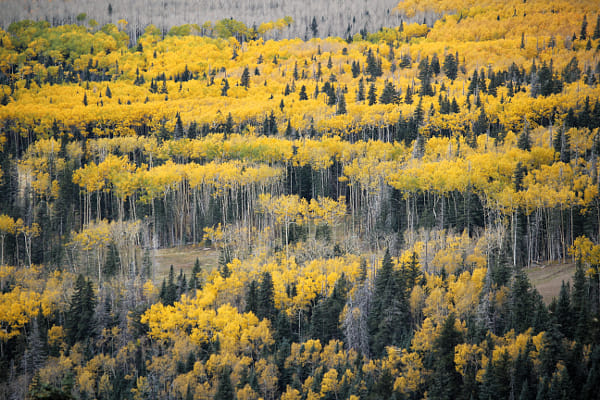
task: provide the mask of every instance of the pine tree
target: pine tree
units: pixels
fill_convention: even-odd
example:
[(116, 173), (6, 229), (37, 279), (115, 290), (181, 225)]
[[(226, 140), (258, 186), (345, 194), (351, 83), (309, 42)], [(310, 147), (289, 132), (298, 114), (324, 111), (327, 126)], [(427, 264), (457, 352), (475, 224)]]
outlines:
[(592, 340), (589, 334), (590, 323), (589, 304), (589, 295), (588, 297), (589, 287), (582, 264), (578, 263), (573, 279), (573, 286), (571, 302), (572, 317), (574, 328), (574, 339), (580, 343), (588, 343)]
[(381, 61), (376, 58), (373, 54), (373, 52), (369, 49), (366, 60), (366, 71), (370, 76), (370, 80), (374, 81), (375, 79), (383, 74), (381, 67)]
[(405, 100), (404, 100), (406, 104), (412, 104), (413, 102), (412, 94), (412, 90), (410, 86), (407, 86), (407, 88), (405, 94)]
[(231, 113), (228, 113), (228, 114), (224, 127), (224, 133), (229, 134), (233, 133), (234, 122)]
[(459, 397), (461, 382), (461, 375), (457, 372), (454, 360), (454, 349), (462, 340), (461, 333), (456, 329), (455, 324), (456, 318), (452, 312), (445, 320), (440, 331), (439, 336), (435, 339), (432, 352), (434, 361), (432, 374), (428, 392), (429, 394), (428, 398), (436, 400), (439, 399), (454, 399)]
[(481, 106), (479, 115), (477, 119), (473, 124), (473, 133), (477, 136), (486, 133), (488, 130), (489, 124), (487, 115), (483, 106), (482, 108)]
[(115, 243), (111, 241), (108, 246), (108, 250), (104, 267), (103, 272), (105, 277), (111, 277), (115, 275), (119, 270), (119, 266), (120, 262), (117, 248)]
[(337, 113), (338, 115), (347, 114), (346, 105), (345, 97), (343, 92), (341, 92), (339, 98), (337, 108)]
[(364, 81), (362, 77), (361, 78), (358, 83), (358, 87), (357, 91), (356, 100), (358, 102), (363, 102), (365, 99), (365, 94)]
[(518, 138), (517, 145), (518, 148), (525, 151), (531, 151), (531, 142), (529, 134), (529, 129), (526, 122), (526, 124), (524, 128), (520, 134)]
[(560, 290), (558, 300), (553, 301), (550, 306), (550, 308), (553, 312), (556, 322), (561, 333), (568, 338), (572, 338), (573, 320), (570, 298), (570, 284), (563, 281)]
[(434, 75), (436, 75), (440, 73), (440, 65), (437, 53), (434, 53), (431, 60), (430, 67), (430, 72)]
[(370, 85), (367, 97), (369, 106), (374, 104), (377, 102), (377, 98), (375, 85), (374, 83), (370, 83), (372, 84)]
[(443, 66), (443, 70), (446, 76), (452, 81), (456, 79), (458, 70), (458, 62), (451, 53), (448, 53), (445, 57), (444, 63)]
[(218, 379), (218, 384), (216, 393), (214, 399), (217, 400), (235, 400), (235, 391), (230, 378), (231, 370), (228, 366), (222, 368), (219, 374)]
[(182, 139), (184, 136), (184, 130), (182, 122), (179, 113), (177, 113), (176, 116), (176, 121), (175, 128), (173, 136), (175, 140)]
[(523, 190), (523, 180), (527, 173), (527, 167), (522, 164), (521, 162), (518, 162), (514, 173), (513, 179), (515, 191), (519, 192)]
[(431, 86), (431, 72), (429, 66), (429, 58), (427, 57), (421, 60), (418, 67), (418, 78), (420, 79), (421, 83), (420, 96), (429, 96), (433, 95), (433, 90)]
[(85, 107), (86, 106), (88, 105), (87, 94), (88, 93), (84, 93), (83, 103)]
[[(172, 264), (169, 271), (168, 278), (165, 285), (164, 294), (161, 299), (165, 305), (173, 305), (177, 298), (177, 286), (175, 282), (174, 271)], [(161, 288), (161, 292), (163, 291)]]
[(189, 283), (190, 289), (192, 290), (201, 289), (202, 285), (199, 276), (201, 269), (200, 262), (198, 258), (196, 258), (194, 265), (192, 269), (191, 276)]
[(80, 274), (75, 283), (74, 292), (71, 299), (65, 322), (65, 326), (67, 333), (67, 340), (72, 344), (87, 339), (93, 335), (95, 325), (94, 322), (96, 299), (91, 282), (87, 280)]
[(600, 39), (600, 14), (598, 14), (592, 38), (593, 40)]
[(310, 25), (310, 29), (314, 38), (318, 36), (318, 25), (316, 19), (316, 17), (313, 17), (313, 18)]
[(579, 40), (583, 40), (587, 39), (587, 24), (588, 26), (587, 19), (587, 15), (584, 15), (581, 27)]
[(246, 66), (242, 72), (240, 84), (247, 89), (249, 88), (250, 80), (250, 75), (248, 66)]
[(258, 297), (257, 300), (257, 311), (256, 315), (261, 319), (265, 318), (274, 321), (277, 314), (274, 301), (274, 292), (272, 278), (270, 272), (264, 272), (257, 292)]
[(384, 87), (384, 88), (379, 99), (379, 103), (384, 104), (389, 104), (393, 102), (396, 95), (396, 91), (393, 84), (389, 81), (386, 81)]
[(299, 100), (308, 100), (308, 97), (306, 91), (306, 86), (304, 85), (302, 85), (299, 94)]
[(227, 79), (225, 77), (222, 81), (221, 86), (222, 84), (221, 91), (221, 96), (227, 96), (228, 92), (228, 90), (230, 87)]

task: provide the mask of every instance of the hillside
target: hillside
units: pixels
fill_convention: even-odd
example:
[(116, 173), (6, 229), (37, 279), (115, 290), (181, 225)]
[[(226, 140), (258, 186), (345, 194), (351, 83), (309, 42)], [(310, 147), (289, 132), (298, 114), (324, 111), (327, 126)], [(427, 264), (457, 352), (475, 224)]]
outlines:
[[(412, 22), (419, 18), (422, 23), (425, 14), (408, 18), (396, 12), (397, 1), (393, 0), (368, 1), (364, 0), (340, 1), (290, 0), (239, 2), (198, 0), (194, 1), (177, 0), (167, 1), (115, 0), (88, 1), (76, 0), (27, 0), (23, 1), (7, 0), (3, 2), (3, 12), (0, 16), (0, 26), (6, 29), (10, 23), (26, 19), (48, 21), (54, 25), (77, 23), (86, 25), (94, 21), (101, 26), (110, 23), (117, 24), (120, 19), (128, 21), (127, 31), (134, 44), (147, 25), (153, 24), (166, 33), (173, 27), (191, 23), (202, 27), (204, 24), (232, 18), (242, 22), (249, 27), (256, 26), (289, 16), (293, 19), (293, 24), (280, 32), (274, 32), (272, 37), (279, 39), (300, 37), (304, 38), (336, 36), (341, 37), (352, 36), (362, 30), (370, 32), (376, 31), (383, 27), (393, 27), (399, 25), (401, 20)], [(429, 24), (434, 22), (433, 15), (429, 15)], [(313, 30), (313, 18), (317, 24)]]
[[(308, 38), (294, 33), (307, 27), (284, 7), (299, 7), (296, 2), (241, 3), (237, 6), (268, 18), (257, 23), (243, 15), (220, 20), (224, 7), (206, 8), (211, 24), (197, 24), (189, 2), (147, 3), (137, 22), (129, 19), (136, 9), (112, 2), (112, 14), (93, 24), (92, 15), (105, 11), (106, 3), (89, 3), (90, 10), (77, 10), (74, 2), (52, 2), (57, 20), (20, 20), (0, 29), (0, 398), (129, 399), (593, 399), (600, 390), (600, 58), (600, 16), (596, 1), (406, 0), (377, 27), (329, 36), (365, 4), (320, 3), (301, 12), (325, 17)], [(38, 0), (27, 15), (36, 18), (48, 4)], [(90, 13), (68, 24), (71, 13)], [(22, 18), (15, 10), (2, 18)]]

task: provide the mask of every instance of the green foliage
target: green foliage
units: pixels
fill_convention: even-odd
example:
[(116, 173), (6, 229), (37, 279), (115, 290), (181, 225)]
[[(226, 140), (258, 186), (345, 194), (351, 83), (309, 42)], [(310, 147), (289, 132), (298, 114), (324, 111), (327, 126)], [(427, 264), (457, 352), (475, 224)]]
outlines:
[(91, 338), (94, 334), (95, 328), (95, 314), (96, 298), (91, 281), (85, 279), (83, 275), (79, 275), (75, 283), (73, 295), (71, 297), (69, 308), (66, 314), (65, 327), (67, 334), (67, 338), (70, 344), (71, 344)]

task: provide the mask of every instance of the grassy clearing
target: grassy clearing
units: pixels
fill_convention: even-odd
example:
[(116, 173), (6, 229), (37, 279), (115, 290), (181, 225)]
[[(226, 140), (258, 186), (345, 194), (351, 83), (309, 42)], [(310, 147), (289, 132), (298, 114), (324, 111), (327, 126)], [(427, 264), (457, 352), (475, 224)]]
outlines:
[(169, 272), (170, 266), (173, 265), (176, 276), (180, 269), (189, 277), (196, 259), (198, 259), (203, 270), (211, 270), (217, 266), (218, 251), (212, 248), (195, 245), (190, 245), (170, 248), (156, 249), (154, 256), (154, 281), (158, 283), (162, 282), (163, 278), (167, 277)]
[(535, 286), (542, 296), (547, 304), (551, 301), (553, 297), (558, 297), (561, 285), (563, 281), (568, 282), (572, 282), (572, 277), (575, 271), (575, 264), (571, 263), (565, 264), (553, 264), (543, 265), (526, 270), (526, 271), (533, 286)]

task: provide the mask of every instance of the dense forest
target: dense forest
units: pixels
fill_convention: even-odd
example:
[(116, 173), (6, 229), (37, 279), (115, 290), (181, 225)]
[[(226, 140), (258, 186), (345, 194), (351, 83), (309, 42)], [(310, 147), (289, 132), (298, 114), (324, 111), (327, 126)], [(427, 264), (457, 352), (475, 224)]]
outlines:
[[(341, 33), (320, 20), (295, 21), (292, 13), (254, 22), (226, 18), (208, 23), (156, 25), (122, 19), (117, 4), (111, 5), (113, 22), (101, 25), (83, 15), (53, 21), (21, 19), (0, 30), (0, 397), (10, 399), (524, 399), (594, 399), (600, 392), (600, 12), (596, 1), (407, 0), (395, 6), (390, 24)], [(553, 300), (546, 302), (527, 278), (531, 267), (558, 264), (573, 265), (573, 279), (563, 283)], [(157, 256), (169, 248), (208, 249), (189, 269), (175, 263), (165, 270), (157, 267)]]
[(130, 22), (125, 29), (132, 42), (136, 42), (138, 37), (142, 35), (147, 25), (152, 24), (166, 34), (171, 28), (187, 24), (196, 24), (205, 28), (223, 19), (233, 19), (255, 29), (265, 22), (265, 18), (276, 20), (289, 16), (293, 19), (284, 30), (271, 32), (271, 38), (288, 38), (299, 37), (304, 39), (333, 36), (345, 37), (352, 36), (357, 33), (375, 31), (383, 27), (393, 27), (399, 25), (402, 20), (433, 23), (440, 14), (423, 10), (409, 17), (405, 14), (396, 11), (397, 0), (341, 0), (329, 1), (307, 0), (272, 0), (231, 2), (222, 0), (169, 0), (154, 1), (148, 0), (100, 0), (96, 1), (74, 0), (3, 0), (3, 12), (0, 16), (0, 26), (6, 28), (12, 23), (27, 19), (46, 21), (53, 25), (80, 24), (104, 25), (110, 23), (116, 24), (121, 18)]

